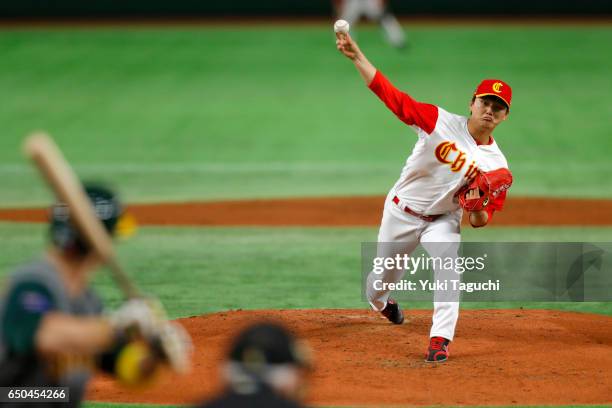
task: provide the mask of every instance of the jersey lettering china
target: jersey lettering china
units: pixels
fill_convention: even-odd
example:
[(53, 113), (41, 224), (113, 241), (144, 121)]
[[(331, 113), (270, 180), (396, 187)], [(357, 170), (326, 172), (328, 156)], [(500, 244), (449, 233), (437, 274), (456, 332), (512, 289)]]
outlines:
[[(399, 119), (413, 128), (417, 133), (418, 139), (393, 189), (395, 195), (409, 208), (424, 215), (437, 215), (456, 211), (460, 209), (456, 195), (459, 189), (467, 184), (468, 180), (474, 177), (478, 171), (486, 172), (500, 168), (508, 168), (507, 160), (492, 137), (487, 145), (478, 144), (468, 131), (467, 117), (450, 113), (437, 106), (416, 101), (408, 95), (400, 91), (381, 73), (377, 72), (369, 87)], [(487, 209), (491, 217), (494, 210), (501, 210), (506, 196), (505, 191), (489, 203)]]

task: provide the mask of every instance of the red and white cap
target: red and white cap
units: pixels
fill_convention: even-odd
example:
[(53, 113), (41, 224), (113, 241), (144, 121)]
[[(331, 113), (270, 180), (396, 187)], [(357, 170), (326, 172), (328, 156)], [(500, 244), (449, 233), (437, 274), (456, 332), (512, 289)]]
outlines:
[(474, 94), (475, 97), (489, 96), (487, 95), (495, 96), (502, 100), (506, 105), (509, 109), (511, 104), (512, 92), (511, 88), (506, 82), (496, 79), (485, 79), (480, 83)]

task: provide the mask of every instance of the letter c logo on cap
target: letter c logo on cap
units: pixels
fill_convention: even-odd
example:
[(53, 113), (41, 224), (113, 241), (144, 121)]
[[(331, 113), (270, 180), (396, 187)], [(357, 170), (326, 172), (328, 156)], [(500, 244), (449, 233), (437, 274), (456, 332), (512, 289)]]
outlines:
[(504, 85), (500, 82), (497, 82), (492, 85), (493, 92), (494, 90), (496, 93), (500, 93), (501, 91), (501, 87)]

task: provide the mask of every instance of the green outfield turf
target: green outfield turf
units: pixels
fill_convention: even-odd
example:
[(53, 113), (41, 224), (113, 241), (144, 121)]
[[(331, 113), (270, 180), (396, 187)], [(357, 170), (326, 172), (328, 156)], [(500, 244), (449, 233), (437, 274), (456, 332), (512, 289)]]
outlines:
[[(119, 255), (130, 274), (145, 291), (157, 295), (165, 305), (171, 317), (183, 317), (230, 309), (336, 308), (368, 308), (361, 296), (361, 242), (374, 241), (376, 229), (292, 228), (179, 228), (147, 227), (141, 229), (136, 237), (119, 244)], [(467, 229), (464, 239), (474, 241), (604, 241), (609, 240), (612, 229), (602, 228), (555, 228), (521, 229), (492, 228), (475, 231)], [(5, 254), (0, 261), (0, 268), (3, 274), (19, 263), (36, 256), (43, 243), (44, 228), (40, 225), (0, 223), (0, 233), (12, 239), (5, 244)], [(612, 303), (595, 303), (476, 302), (462, 305), (467, 308), (505, 308), (509, 307), (548, 308), (612, 314)], [(117, 306), (122, 299), (108, 274), (99, 273), (96, 278), (96, 286), (111, 307)], [(431, 308), (431, 302), (412, 302), (407, 308)]]
[[(20, 154), (21, 137), (32, 129), (45, 129), (54, 134), (84, 179), (104, 179), (117, 184), (129, 201), (148, 201), (305, 195), (383, 194), (394, 181), (415, 140), (412, 131), (393, 117), (364, 86), (351, 64), (336, 52), (330, 26), (246, 27), (131, 29), (127, 28), (7, 30), (0, 34), (0, 86), (4, 95), (0, 108), (0, 206), (39, 205), (49, 196)], [(512, 194), (612, 197), (612, 168), (609, 164), (612, 107), (608, 94), (612, 86), (611, 27), (423, 27), (408, 28), (412, 47), (402, 54), (384, 44), (378, 31), (369, 27), (358, 32), (362, 49), (396, 84), (422, 100), (436, 103), (453, 112), (465, 113), (473, 88), (483, 77), (501, 77), (513, 85), (515, 94), (510, 118), (495, 134), (516, 176)]]

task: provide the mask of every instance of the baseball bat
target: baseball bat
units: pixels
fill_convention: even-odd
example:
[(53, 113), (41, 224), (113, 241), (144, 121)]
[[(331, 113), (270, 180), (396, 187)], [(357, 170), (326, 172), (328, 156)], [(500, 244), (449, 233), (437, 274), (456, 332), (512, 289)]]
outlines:
[(91, 247), (109, 268), (114, 279), (117, 284), (127, 298), (133, 298), (141, 296), (139, 291), (122, 268), (117, 259), (112, 240), (101, 221), (95, 214), (95, 210), (85, 192), (81, 183), (58, 147), (49, 135), (43, 132), (36, 132), (27, 137), (24, 144), (24, 152), (36, 165), (39, 171), (53, 190), (58, 199), (65, 203), (69, 208), (71, 219), (80, 233)]

